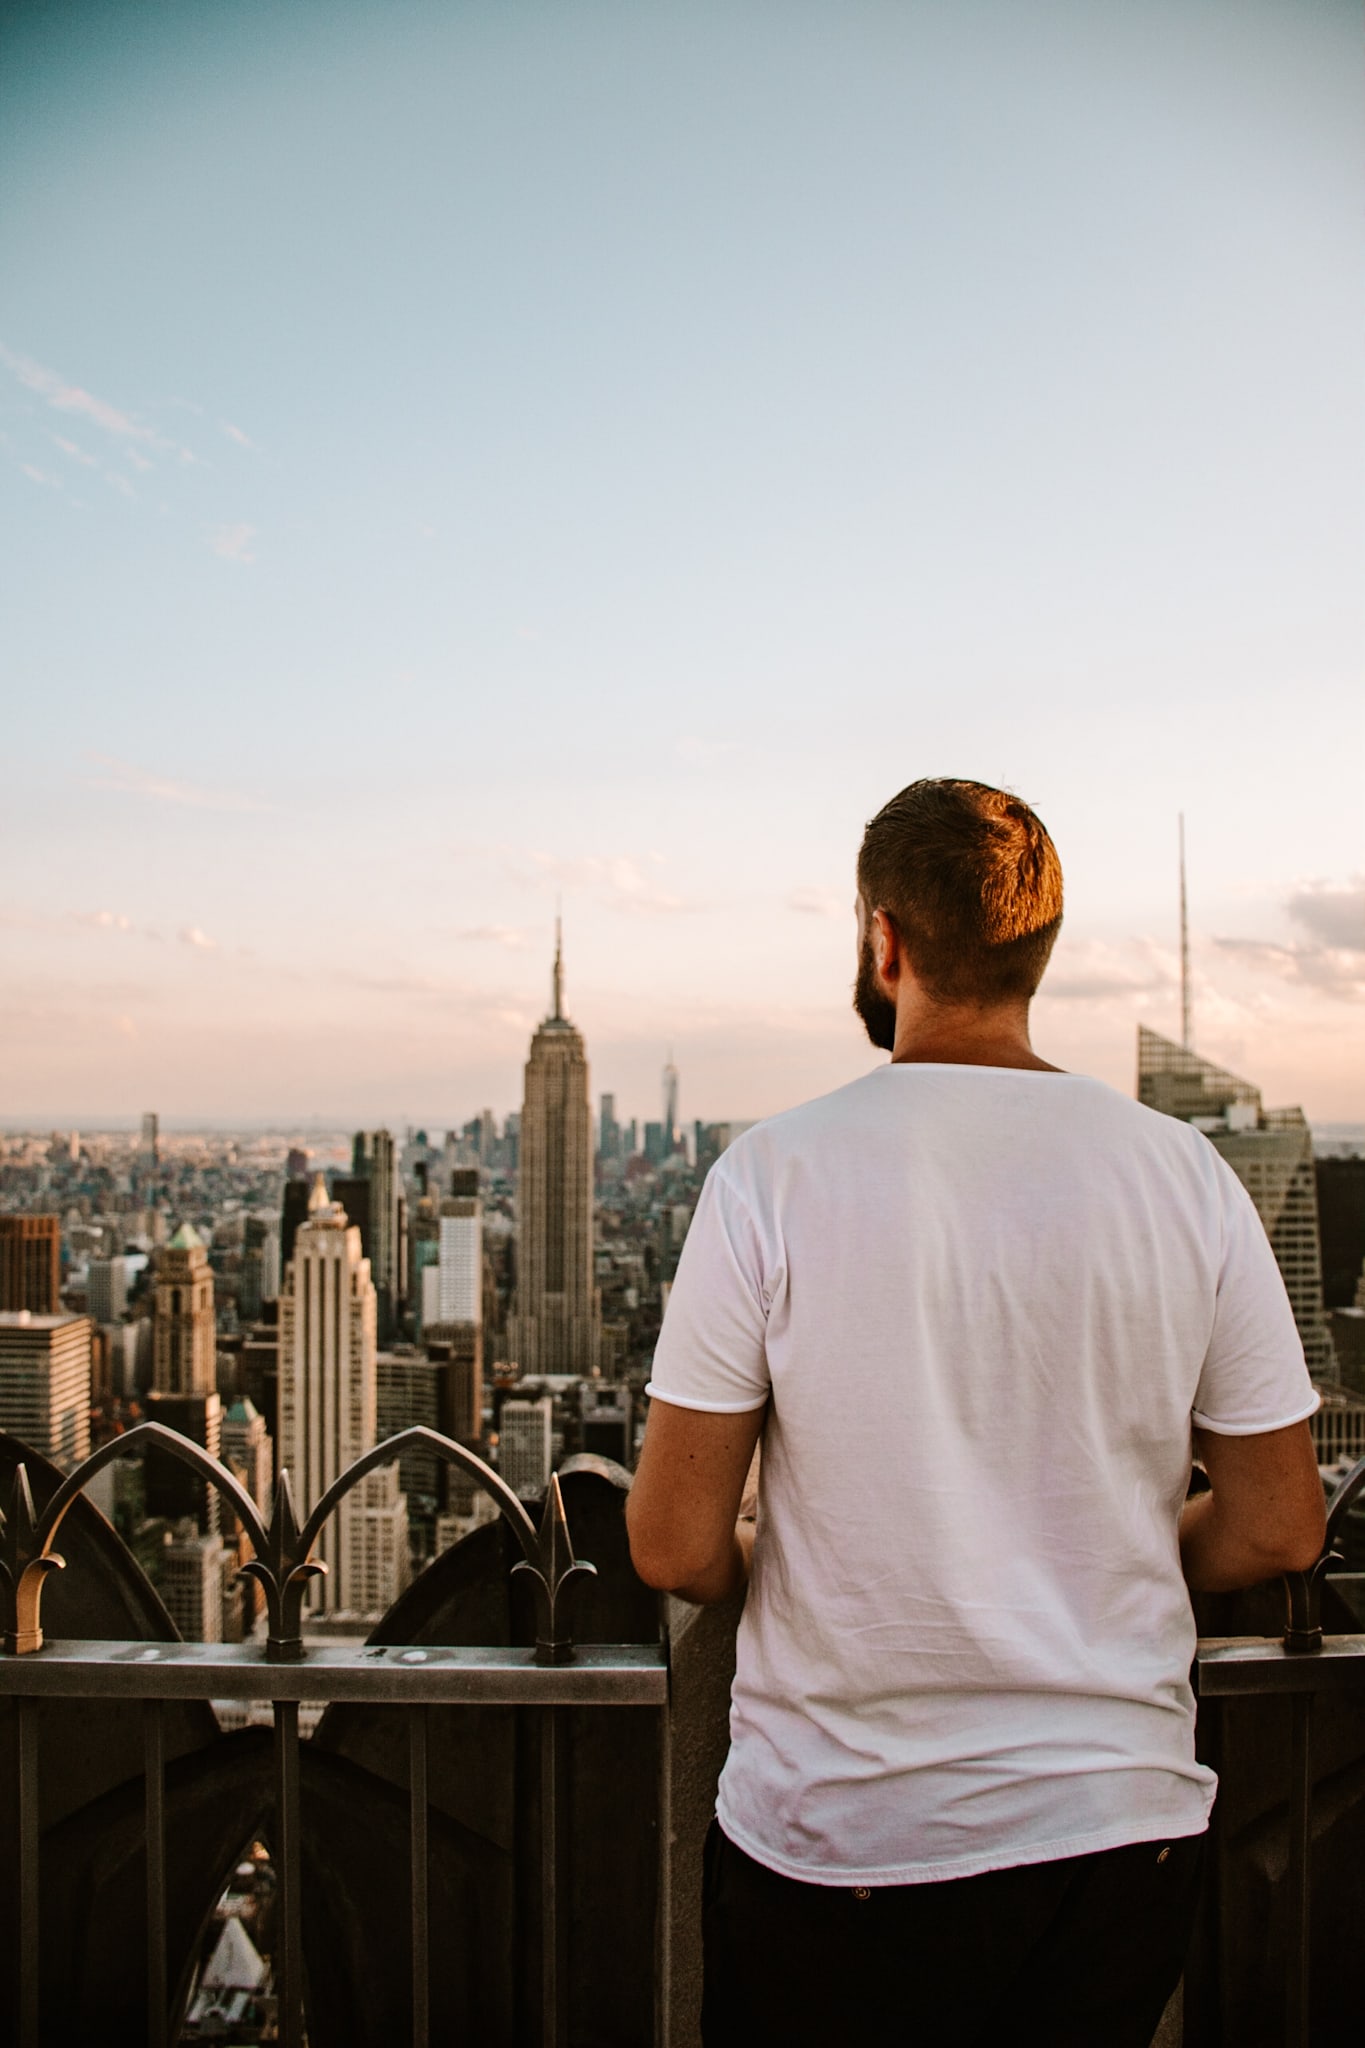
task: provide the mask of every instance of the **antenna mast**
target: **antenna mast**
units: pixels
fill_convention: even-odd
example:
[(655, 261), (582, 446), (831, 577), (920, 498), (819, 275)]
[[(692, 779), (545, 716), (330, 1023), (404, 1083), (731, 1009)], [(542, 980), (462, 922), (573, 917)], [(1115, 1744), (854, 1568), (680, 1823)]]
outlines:
[(556, 943), (552, 985), (553, 1007), (552, 1015), (555, 1020), (562, 1019), (563, 982), (561, 917), (557, 910), (556, 921)]
[(1181, 1006), (1182, 1045), (1186, 1051), (1192, 1050), (1191, 983), (1186, 876), (1184, 818), (1181, 812), (1179, 819), (1180, 928)]

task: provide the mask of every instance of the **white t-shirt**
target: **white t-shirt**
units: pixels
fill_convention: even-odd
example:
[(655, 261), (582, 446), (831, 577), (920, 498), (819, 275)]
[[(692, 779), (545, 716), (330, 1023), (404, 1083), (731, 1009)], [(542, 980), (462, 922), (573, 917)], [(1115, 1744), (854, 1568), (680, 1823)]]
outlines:
[(1267, 1432), (1310, 1415), (1317, 1405), (1279, 1271), (1249, 1196), (1203, 1136), (1089, 1078), (1034, 1070), (900, 1063), (748, 1131), (711, 1169), (682, 1253), (647, 1391), (685, 1408), (734, 1413), (768, 1404), (752, 1582), (740, 1626), (729, 1752), (716, 1805), (724, 1833), (764, 1866), (802, 1880), (879, 1885), (943, 1879), (1204, 1829), (1217, 1781), (1193, 1756), (1193, 1618), (1178, 1558), (1177, 1525), (1191, 1463), (1191, 1419), (1219, 1434)]

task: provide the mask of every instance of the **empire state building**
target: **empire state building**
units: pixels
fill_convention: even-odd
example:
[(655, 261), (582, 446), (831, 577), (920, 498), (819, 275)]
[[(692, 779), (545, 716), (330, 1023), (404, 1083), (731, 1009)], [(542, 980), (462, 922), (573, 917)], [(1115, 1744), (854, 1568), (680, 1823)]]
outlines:
[(599, 1366), (600, 1301), (593, 1284), (593, 1177), (588, 1065), (582, 1035), (564, 1015), (562, 945), (557, 921), (551, 1012), (535, 1033), (526, 1065), (520, 1136), (517, 1312), (509, 1323), (509, 1349), (526, 1374), (594, 1374)]

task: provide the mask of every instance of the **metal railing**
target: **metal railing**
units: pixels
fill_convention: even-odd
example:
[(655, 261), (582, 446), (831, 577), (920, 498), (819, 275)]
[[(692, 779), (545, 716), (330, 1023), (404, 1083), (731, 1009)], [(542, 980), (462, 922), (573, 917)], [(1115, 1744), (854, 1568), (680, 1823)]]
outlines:
[[(539, 1528), (504, 1480), (465, 1447), (425, 1427), (409, 1427), (349, 1466), (299, 1526), (287, 1473), (280, 1473), (268, 1526), (236, 1477), (199, 1445), (158, 1423), (143, 1423), (96, 1451), (64, 1480), (37, 1514), (25, 1464), (19, 1464), (0, 1535), (0, 1694), (15, 1701), (18, 1829), (17, 2038), (21, 2048), (38, 2048), (40, 2037), (40, 1844), (38, 1719), (44, 1700), (142, 1701), (145, 1802), (148, 2027), (151, 2048), (167, 2048), (173, 1987), (168, 1984), (165, 1711), (168, 1701), (268, 1701), (273, 1719), (273, 1859), (278, 1879), (275, 1963), (279, 2040), (300, 2048), (305, 2026), (300, 1885), (300, 1702), (370, 1702), (403, 1710), (407, 1722), (413, 2043), (428, 2048), (431, 2031), (427, 1709), (454, 1704), (528, 1707), (539, 1712), (539, 2040), (548, 2048), (568, 2039), (562, 1875), (564, 1842), (564, 1712), (575, 1707), (666, 1706), (667, 1660), (658, 1642), (575, 1646), (567, 1624), (565, 1590), (596, 1568), (573, 1554), (558, 1477), (550, 1479)], [(393, 1646), (330, 1643), (304, 1646), (301, 1608), (309, 1581), (327, 1569), (313, 1554), (328, 1518), (368, 1471), (417, 1448), (461, 1469), (495, 1504), (523, 1553), (513, 1570), (532, 1579), (538, 1615), (535, 1647)], [(91, 1478), (110, 1461), (149, 1449), (177, 1459), (217, 1488), (245, 1530), (254, 1555), (241, 1571), (264, 1589), (269, 1631), (264, 1645), (144, 1641), (45, 1641), (40, 1615), (44, 1584), (66, 1562), (55, 1548), (64, 1518)]]
[(1289, 1908), (1283, 2038), (1287, 2048), (1308, 2048), (1313, 2038), (1311, 2008), (1313, 1740), (1314, 1703), (1325, 1697), (1365, 1689), (1365, 1633), (1324, 1634), (1322, 1619), (1323, 1587), (1332, 1565), (1343, 1561), (1335, 1546), (1350, 1509), (1365, 1488), (1365, 1462), (1363, 1458), (1336, 1488), (1329, 1501), (1323, 1554), (1311, 1571), (1285, 1574), (1286, 1624), (1282, 1638), (1200, 1638), (1196, 1657), (1195, 1686), (1199, 1701), (1223, 1701), (1262, 1696), (1287, 1696), (1291, 1703), (1291, 1739), (1288, 1767), (1286, 1884)]
[[(431, 1961), (429, 1890), (428, 1713), (440, 1706), (511, 1706), (538, 1710), (539, 2039), (544, 2048), (561, 2048), (568, 2037), (564, 1887), (564, 1715), (573, 1708), (667, 1707), (666, 1651), (656, 1642), (575, 1645), (567, 1623), (565, 1590), (595, 1568), (573, 1554), (559, 1481), (551, 1479), (539, 1527), (498, 1475), (462, 1446), (422, 1426), (404, 1430), (355, 1462), (299, 1526), (287, 1475), (281, 1473), (268, 1526), (236, 1477), (198, 1445), (157, 1423), (144, 1423), (97, 1451), (58, 1486), (37, 1514), (24, 1465), (18, 1466), (0, 1534), (0, 1696), (13, 1698), (17, 1725), (18, 1896), (16, 1921), (17, 2039), (21, 2048), (39, 2044), (40, 1854), (38, 1721), (45, 1700), (142, 1702), (148, 2010), (151, 2048), (168, 2048), (173, 1988), (168, 1982), (165, 1710), (172, 1701), (268, 1702), (273, 1714), (273, 1857), (278, 1881), (275, 1962), (280, 2041), (300, 2048), (305, 2025), (301, 1916), (300, 1702), (317, 1701), (382, 1704), (406, 1715), (412, 2041), (429, 2048)], [(345, 1494), (375, 1467), (418, 1447), (462, 1469), (494, 1502), (523, 1555), (513, 1569), (531, 1580), (538, 1614), (535, 1646), (308, 1644), (302, 1640), (302, 1605), (308, 1582), (326, 1567), (313, 1556), (320, 1533)], [(239, 1519), (254, 1553), (243, 1571), (264, 1589), (269, 1633), (264, 1644), (44, 1640), (41, 1617), (43, 1584), (65, 1564), (55, 1547), (64, 1519), (90, 1479), (111, 1460), (149, 1448), (178, 1459), (215, 1486)], [(1323, 1634), (1322, 1589), (1346, 1515), (1365, 1488), (1364, 1459), (1331, 1496), (1325, 1553), (1313, 1572), (1287, 1575), (1287, 1623), (1282, 1637), (1200, 1638), (1195, 1675), (1199, 1700), (1211, 1703), (1278, 1694), (1291, 1701), (1292, 1729), (1287, 1779), (1289, 1932), (1283, 2037), (1290, 2048), (1304, 2048), (1313, 2039), (1310, 1992), (1314, 1706), (1326, 1696), (1365, 1689), (1365, 1634)]]

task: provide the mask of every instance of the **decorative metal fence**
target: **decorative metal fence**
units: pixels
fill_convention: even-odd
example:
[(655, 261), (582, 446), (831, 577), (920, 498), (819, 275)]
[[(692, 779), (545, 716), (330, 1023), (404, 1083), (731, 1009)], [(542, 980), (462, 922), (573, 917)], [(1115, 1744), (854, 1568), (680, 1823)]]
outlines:
[[(573, 1591), (595, 1568), (574, 1554), (559, 1480), (551, 1479), (539, 1527), (499, 1476), (462, 1446), (426, 1428), (405, 1429), (355, 1463), (298, 1524), (287, 1475), (281, 1474), (268, 1526), (236, 1477), (192, 1440), (147, 1422), (100, 1449), (65, 1479), (44, 1467), (44, 1505), (37, 1509), (26, 1464), (18, 1462), (0, 1535), (0, 1705), (12, 1712), (16, 1845), (11, 2024), (0, 2036), (31, 2048), (52, 2037), (42, 2008), (40, 1729), (43, 1712), (73, 1701), (141, 1709), (141, 1828), (145, 1834), (145, 2005), (148, 2042), (166, 2048), (183, 2004), (184, 1978), (168, 1957), (167, 1922), (177, 1903), (168, 1862), (168, 1724), (185, 1702), (266, 1702), (271, 1710), (269, 1790), (264, 1794), (278, 1886), (275, 1960), (279, 2040), (300, 2048), (306, 2032), (299, 1707), (304, 1700), (379, 1707), (403, 1717), (406, 1764), (406, 1898), (411, 2038), (421, 2048), (450, 2034), (433, 2021), (431, 1716), (445, 1707), (529, 1709), (535, 1717), (530, 1803), (534, 1832), (534, 2010), (479, 2038), (535, 2039), (546, 2048), (597, 2038), (595, 2016), (569, 2011), (566, 1732), (580, 1710), (614, 1709), (613, 1728), (625, 1728), (619, 1709), (652, 1709), (661, 1760), (668, 1680), (666, 1651), (652, 1628), (635, 1641), (575, 1642), (567, 1614)], [(450, 1642), (303, 1643), (303, 1604), (321, 1530), (344, 1496), (374, 1467), (417, 1448), (458, 1467), (491, 1498), (520, 1556), (511, 1569), (534, 1592), (534, 1642), (478, 1645)], [(264, 1589), (268, 1632), (264, 1644), (193, 1644), (126, 1633), (114, 1639), (44, 1639), (43, 1588), (65, 1563), (55, 1544), (89, 1480), (110, 1461), (151, 1448), (180, 1460), (217, 1488), (246, 1533), (254, 1554), (242, 1571)], [(1315, 2039), (1310, 1983), (1315, 1710), (1365, 1692), (1365, 1634), (1323, 1632), (1323, 1587), (1346, 1516), (1365, 1488), (1364, 1459), (1332, 1496), (1324, 1557), (1312, 1573), (1289, 1575), (1284, 1637), (1201, 1638), (1196, 1665), (1197, 1695), (1210, 1707), (1282, 1696), (1291, 1702), (1284, 1888), (1288, 1903), (1282, 2040), (1297, 2048)], [(1187, 2040), (1222, 2040), (1216, 1997), (1206, 1998), (1204, 2024), (1187, 2018)], [(619, 1765), (625, 1746), (611, 1741), (591, 1762), (600, 1778)], [(647, 1944), (655, 1913), (652, 1899), (635, 1932)], [(649, 1781), (637, 1758), (631, 1798)], [(668, 2031), (655, 2006), (658, 2039)], [(646, 1962), (653, 2005), (653, 1955)]]
[[(1331, 1566), (1342, 1561), (1336, 1546), (1353, 1505), (1365, 1489), (1365, 1462), (1363, 1458), (1336, 1488), (1328, 1504), (1326, 1537), (1322, 1556), (1311, 1572), (1285, 1574), (1286, 1620), (1283, 1637), (1200, 1638), (1194, 1681), (1199, 1702), (1211, 1705), (1268, 1698), (1289, 1698), (1290, 1739), (1285, 1791), (1286, 1810), (1283, 2040), (1287, 2048), (1308, 2048), (1315, 2036), (1311, 1992), (1313, 1872), (1314, 1736), (1315, 1710), (1323, 1703), (1365, 1693), (1365, 1633), (1324, 1633), (1323, 1592)], [(1214, 2013), (1208, 2029), (1221, 2040), (1224, 2028)]]
[[(506, 1482), (466, 1448), (425, 1427), (407, 1428), (353, 1463), (298, 1525), (288, 1476), (281, 1473), (268, 1527), (238, 1479), (199, 1445), (156, 1423), (143, 1423), (98, 1450), (61, 1483), (37, 1512), (25, 1463), (18, 1464), (0, 1539), (0, 1695), (15, 1702), (18, 1837), (14, 2037), (22, 2048), (35, 2048), (48, 2035), (40, 2005), (39, 1719), (46, 1701), (142, 1702), (145, 1801), (146, 2003), (149, 2042), (167, 2048), (177, 1987), (168, 1980), (165, 1714), (171, 1701), (268, 1701), (273, 1715), (273, 1856), (278, 1882), (275, 1964), (279, 2039), (294, 2048), (304, 2040), (304, 1974), (301, 1941), (299, 1704), (306, 1700), (382, 1704), (404, 1712), (407, 1730), (412, 2040), (424, 2048), (430, 2039), (431, 1918), (429, 1905), (428, 1718), (433, 1706), (472, 1705), (533, 1708), (539, 1721), (538, 2039), (548, 2048), (570, 2037), (565, 1978), (565, 1716), (572, 1708), (664, 1707), (667, 1695), (666, 1657), (660, 1641), (575, 1645), (568, 1624), (566, 1593), (597, 1568), (573, 1554), (559, 1479), (551, 1478), (538, 1528)], [(345, 1495), (377, 1466), (418, 1449), (458, 1467), (492, 1499), (522, 1554), (513, 1568), (533, 1585), (537, 1619), (534, 1646), (304, 1644), (302, 1605), (309, 1581), (327, 1568), (314, 1557), (319, 1534)], [(217, 1489), (247, 1534), (254, 1555), (242, 1570), (264, 1589), (268, 1630), (264, 1644), (44, 1640), (43, 1587), (65, 1561), (55, 1547), (65, 1518), (91, 1478), (110, 1461), (151, 1448), (191, 1467)]]

